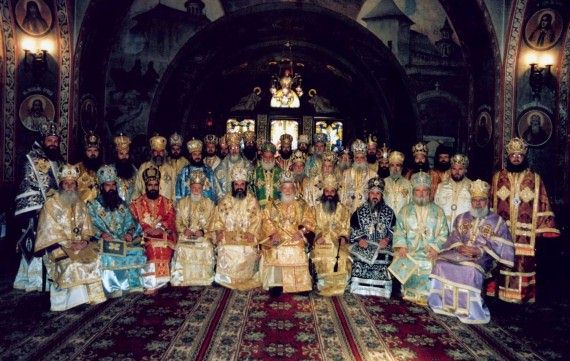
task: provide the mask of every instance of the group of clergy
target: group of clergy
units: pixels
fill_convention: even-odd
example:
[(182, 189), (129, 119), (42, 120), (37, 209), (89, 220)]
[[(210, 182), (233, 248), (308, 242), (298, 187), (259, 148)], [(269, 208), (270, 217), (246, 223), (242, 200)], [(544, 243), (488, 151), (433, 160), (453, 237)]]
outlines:
[(402, 298), (470, 323), (486, 323), (491, 318), (483, 300), (484, 289), (509, 302), (533, 302), (535, 295), (534, 245), (537, 237), (554, 237), (559, 235), (540, 176), (527, 168), (525, 142), (515, 137), (507, 146), (508, 166), (496, 174), (491, 184), (467, 179), (468, 158), (441, 146), (435, 153), (435, 169), (430, 169), (424, 142), (412, 147), (413, 167), (403, 175), (404, 153), (379, 147), (375, 137), (354, 141), (350, 148), (338, 154), (328, 150), (326, 134), (314, 134), (312, 146), (308, 136), (300, 135), (297, 150), (292, 150), (293, 136), (284, 133), (279, 139), (279, 150), (269, 141), (256, 142), (255, 132), (229, 133), (219, 138), (213, 135), (187, 141), (188, 158), (183, 155), (183, 137), (176, 133), (168, 139), (157, 134), (150, 138), (151, 159), (136, 168), (130, 157), (130, 138), (121, 134), (115, 137), (113, 163), (102, 164), (100, 138), (93, 132), (86, 134), (83, 160), (76, 165), (64, 164), (59, 153), (59, 137), (56, 127), (49, 123), (41, 128), (41, 137), (28, 154), (24, 177), (16, 201), (16, 214), (24, 232), (18, 243), (23, 255), (14, 287), (29, 290), (50, 289), (51, 310), (65, 310), (83, 303), (96, 303), (134, 291), (155, 294), (163, 286), (203, 286), (215, 284), (241, 291), (261, 287), (277, 297), (283, 292), (307, 293), (313, 290), (324, 296), (340, 295), (347, 290), (355, 294), (391, 297), (393, 277), (400, 281)]

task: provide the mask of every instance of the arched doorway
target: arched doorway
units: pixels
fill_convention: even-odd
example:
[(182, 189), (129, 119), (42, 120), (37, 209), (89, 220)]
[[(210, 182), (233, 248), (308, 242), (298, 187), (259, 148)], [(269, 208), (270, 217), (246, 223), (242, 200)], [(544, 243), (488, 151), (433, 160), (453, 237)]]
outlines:
[[(247, 116), (257, 119), (261, 114), (269, 123), (272, 119), (287, 118), (315, 122), (322, 118), (332, 120), (336, 117), (345, 122), (345, 140), (362, 137), (364, 133), (374, 133), (394, 147), (407, 148), (416, 138), (415, 128), (416, 114), (415, 102), (408, 88), (407, 76), (388, 48), (375, 36), (351, 19), (317, 6), (281, 4), (266, 4), (248, 8), (223, 17), (201, 30), (186, 43), (177, 55), (162, 78), (152, 105), (147, 133), (157, 132), (168, 134), (176, 130), (181, 131), (187, 136), (200, 136), (208, 130), (219, 134), (225, 132), (225, 120), (232, 116)], [(269, 82), (278, 68), (274, 65), (281, 61), (287, 41), (292, 45), (290, 49), (295, 67), (302, 76), (305, 93), (301, 98), (301, 106), (297, 109), (271, 109), (270, 104)], [(255, 86), (261, 89), (260, 99), (252, 111), (232, 111), (242, 98), (251, 93)], [(315, 89), (318, 95), (326, 98), (335, 111), (322, 113), (308, 94), (308, 89)], [(213, 129), (207, 129), (206, 122), (208, 112), (212, 112)], [(306, 130), (306, 124), (299, 124)]]

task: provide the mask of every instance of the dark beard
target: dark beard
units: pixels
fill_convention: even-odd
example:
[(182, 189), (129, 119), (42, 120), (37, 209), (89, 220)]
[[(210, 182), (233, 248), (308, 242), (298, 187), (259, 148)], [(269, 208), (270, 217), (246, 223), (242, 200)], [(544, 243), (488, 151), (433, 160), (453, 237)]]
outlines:
[(99, 156), (95, 158), (91, 158), (84, 156), (83, 160), (83, 164), (86, 169), (95, 172), (99, 169), (102, 163), (102, 158), (103, 157)]
[(338, 194), (333, 195), (335, 196), (328, 196), (322, 195), (320, 200), (323, 206), (324, 210), (327, 214), (331, 214), (336, 212), (337, 206), (339, 202), (339, 198)]
[(116, 190), (111, 190), (107, 192), (103, 191), (102, 189), (101, 193), (103, 201), (103, 206), (107, 209), (111, 211), (115, 211), (118, 207), (123, 201)]
[(180, 153), (176, 155), (172, 154), (170, 154), (170, 159), (175, 160), (177, 160), (181, 158), (182, 157), (182, 153)]
[(63, 158), (59, 150), (59, 148), (46, 148), (44, 145), (43, 149), (45, 156), (51, 161), (61, 161), (64, 159)]
[(370, 201), (367, 201), (367, 202), (369, 206), (371, 211), (374, 212), (380, 212), (382, 206), (384, 202), (382, 198), (378, 203), (374, 204)]
[(369, 164), (373, 164), (377, 162), (377, 155), (375, 154), (370, 154), (368, 152), (366, 157)]
[(159, 191), (157, 190), (147, 190), (146, 193), (147, 197), (152, 200), (154, 200), (158, 199), (159, 195)]
[(243, 189), (232, 189), (232, 196), (240, 200), (245, 198), (247, 194), (247, 188)]
[(155, 156), (151, 158), (153, 159), (152, 160), (155, 165), (160, 167), (161, 166), (164, 164), (164, 157), (162, 156)]
[(439, 171), (444, 172), (450, 169), (451, 165), (449, 162), (445, 163), (440, 162), (436, 160), (434, 166), (435, 169)]
[(452, 174), (451, 177), (455, 182), (459, 182), (464, 179), (465, 175), (456, 176)]
[(512, 164), (510, 160), (508, 158), (506, 168), (508, 172), (519, 173), (520, 173), (528, 168), (528, 162), (526, 158), (520, 163), (522, 164), (516, 165)]
[(122, 159), (120, 160), (116, 160), (115, 164), (116, 172), (117, 170), (117, 175), (119, 178), (127, 180), (132, 178), (135, 174), (136, 170), (133, 166), (133, 163), (129, 160), (131, 159)]
[(428, 173), (430, 169), (429, 164), (429, 163), (425, 162), (427, 163), (421, 164), (414, 163), (413, 168), (413, 173), (417, 173), (421, 171)]
[(257, 155), (257, 151), (256, 147), (254, 147), (246, 146), (245, 148), (244, 146), (243, 153), (244, 157), (248, 160), (251, 161), (255, 160), (255, 159)]
[(379, 167), (378, 170), (377, 175), (378, 173), (378, 177), (383, 178), (389, 177), (390, 176), (390, 172), (389, 168), (387, 168)]
[(286, 151), (287, 152), (280, 150), (279, 149), (279, 153), (282, 159), (288, 160), (290, 158), (292, 154), (292, 150)]
[(189, 161), (190, 165), (194, 167), (203, 168), (204, 166), (204, 162), (202, 158), (200, 161), (196, 161), (192, 158), (190, 158)]

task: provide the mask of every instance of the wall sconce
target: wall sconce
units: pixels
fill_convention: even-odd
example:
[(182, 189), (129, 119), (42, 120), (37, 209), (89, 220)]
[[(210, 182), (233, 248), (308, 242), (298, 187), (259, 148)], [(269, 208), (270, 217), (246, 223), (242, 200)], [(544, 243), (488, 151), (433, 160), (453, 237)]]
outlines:
[(52, 49), (52, 42), (48, 40), (39, 41), (31, 38), (27, 38), (22, 41), (22, 47), (24, 51), (24, 69), (27, 71), (31, 71), (33, 76), (36, 78), (41, 76), (48, 69), (47, 58), (48, 54)]
[(543, 86), (547, 83), (551, 76), (551, 68), (553, 64), (553, 60), (551, 56), (547, 55), (544, 55), (539, 58), (536, 55), (532, 54), (528, 56), (528, 62), (530, 67), (529, 80), (529, 84), (531, 88), (532, 92), (533, 98), (540, 101)]

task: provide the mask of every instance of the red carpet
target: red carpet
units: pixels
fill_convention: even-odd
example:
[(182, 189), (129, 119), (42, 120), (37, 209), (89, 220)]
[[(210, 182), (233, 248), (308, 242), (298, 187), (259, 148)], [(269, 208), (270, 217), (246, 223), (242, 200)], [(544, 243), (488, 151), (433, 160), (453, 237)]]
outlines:
[(545, 360), (509, 333), (493, 323), (487, 326), (466, 326), (451, 318), (436, 316), (428, 310), (403, 301), (350, 295), (332, 298), (324, 298), (316, 296), (284, 295), (278, 298), (271, 298), (268, 293), (260, 290), (244, 293), (235, 292), (222, 288), (167, 288), (154, 297), (135, 294), (112, 300), (98, 306), (84, 306), (62, 313), (47, 312), (48, 294), (27, 294), (17, 291), (9, 291), (0, 296), (4, 310), (0, 312), (0, 360), (174, 360), (401, 360)]

